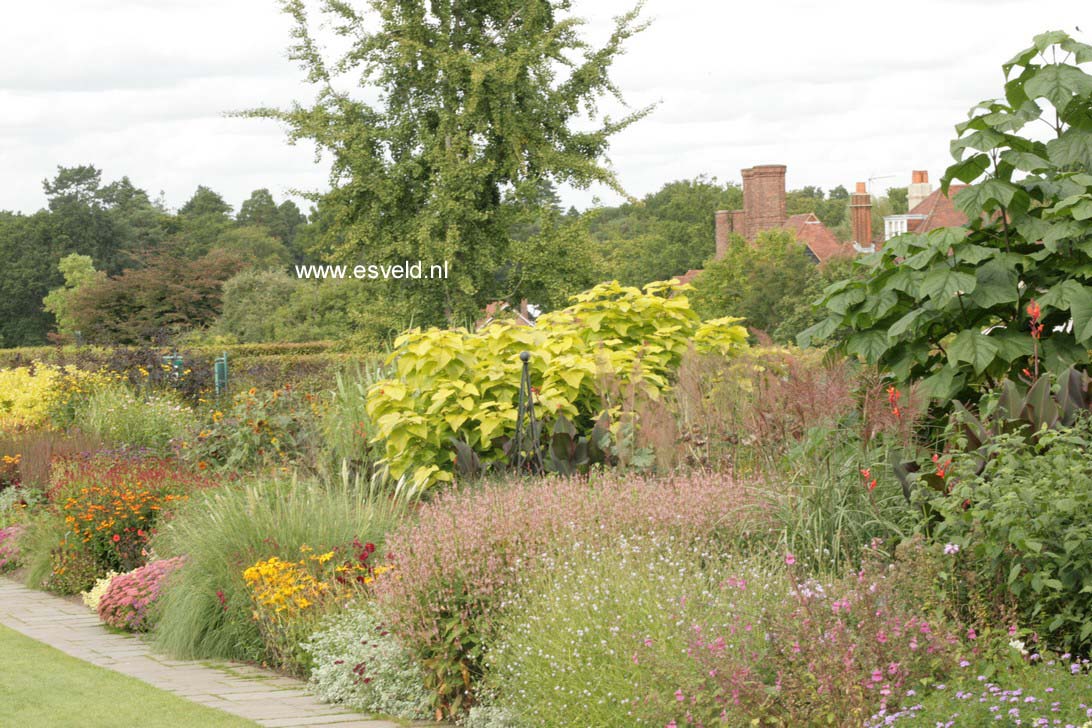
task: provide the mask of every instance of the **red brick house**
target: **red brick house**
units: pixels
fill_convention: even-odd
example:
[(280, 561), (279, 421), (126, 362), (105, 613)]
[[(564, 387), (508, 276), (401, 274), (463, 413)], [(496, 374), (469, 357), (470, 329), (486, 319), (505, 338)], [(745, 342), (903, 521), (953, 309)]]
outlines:
[[(761, 231), (777, 229), (791, 230), (818, 264), (838, 255), (853, 255), (855, 251), (852, 245), (839, 242), (833, 234), (813, 213), (786, 216), (785, 165), (760, 165), (742, 170), (744, 209), (732, 211), (722, 210), (715, 213), (716, 259), (722, 259), (727, 252), (730, 233), (738, 233), (752, 244)], [(693, 269), (678, 278), (682, 283), (690, 283), (702, 270)]]
[[(761, 165), (742, 170), (744, 210), (715, 212), (716, 260), (727, 254), (729, 235), (735, 231), (753, 244), (759, 232), (772, 229), (792, 230), (798, 241), (803, 243), (816, 263), (820, 264), (838, 256), (849, 256), (874, 251), (895, 235), (907, 232), (923, 233), (939, 227), (964, 225), (968, 220), (939, 189), (934, 191), (928, 180), (928, 171), (913, 171), (908, 191), (909, 213), (884, 217), (885, 230), (882, 238), (874, 238), (872, 231), (872, 209), (871, 197), (864, 182), (857, 182), (849, 202), (853, 241), (841, 243), (813, 213), (786, 216), (785, 165)], [(682, 283), (690, 283), (701, 273), (701, 269), (693, 269), (678, 278)], [(952, 185), (948, 194), (953, 195), (966, 185)]]
[(912, 173), (912, 181), (908, 188), (908, 212), (904, 214), (884, 216), (884, 241), (899, 234), (908, 232), (925, 233), (941, 227), (966, 225), (968, 218), (954, 206), (950, 197), (967, 186), (954, 184), (950, 186), (948, 195), (944, 195), (940, 189), (933, 191), (926, 171), (918, 170)]

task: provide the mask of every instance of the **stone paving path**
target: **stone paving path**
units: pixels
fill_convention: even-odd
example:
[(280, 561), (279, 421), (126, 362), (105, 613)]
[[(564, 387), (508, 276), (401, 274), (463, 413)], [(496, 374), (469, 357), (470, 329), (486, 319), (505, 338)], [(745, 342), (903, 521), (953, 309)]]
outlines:
[(153, 686), (201, 704), (252, 720), (260, 725), (275, 728), (318, 726), (325, 728), (397, 728), (406, 724), (376, 719), (335, 705), (325, 704), (305, 691), (304, 683), (244, 663), (230, 662), (217, 663), (173, 660), (154, 652), (146, 642), (137, 637), (109, 632), (86, 607), (43, 592), (32, 590), (8, 578), (0, 577), (0, 624), (90, 663), (137, 678)]

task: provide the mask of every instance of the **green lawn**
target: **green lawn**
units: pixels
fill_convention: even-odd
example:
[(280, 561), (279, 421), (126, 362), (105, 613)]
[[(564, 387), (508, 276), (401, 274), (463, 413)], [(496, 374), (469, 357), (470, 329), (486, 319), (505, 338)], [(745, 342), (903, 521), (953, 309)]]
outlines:
[(221, 711), (205, 707), (155, 688), (139, 680), (107, 669), (94, 666), (0, 625), (0, 724), (7, 726), (49, 727), (78, 725), (85, 728), (131, 726), (168, 728), (194, 726), (232, 728), (257, 724)]

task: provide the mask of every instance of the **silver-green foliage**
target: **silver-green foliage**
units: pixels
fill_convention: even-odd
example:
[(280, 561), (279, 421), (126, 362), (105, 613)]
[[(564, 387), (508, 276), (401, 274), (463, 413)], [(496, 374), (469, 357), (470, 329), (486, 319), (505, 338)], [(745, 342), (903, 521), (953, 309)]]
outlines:
[(369, 602), (355, 604), (330, 616), (303, 647), (311, 656), (313, 665), (310, 678), (310, 687), (322, 700), (332, 703), (342, 703), (361, 710), (409, 719), (423, 719), (431, 716), (431, 697), (425, 688), (421, 671), (411, 654), (390, 634), (384, 629), (381, 617)]

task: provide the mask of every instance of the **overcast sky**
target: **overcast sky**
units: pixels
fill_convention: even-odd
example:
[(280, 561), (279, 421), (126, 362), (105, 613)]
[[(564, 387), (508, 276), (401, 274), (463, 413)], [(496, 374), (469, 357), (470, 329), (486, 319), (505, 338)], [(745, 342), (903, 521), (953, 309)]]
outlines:
[[(614, 138), (610, 158), (627, 192), (639, 197), (671, 181), (704, 174), (738, 182), (740, 168), (766, 163), (786, 163), (788, 187), (846, 185), (872, 178), (873, 192), (908, 183), (912, 169), (927, 169), (935, 181), (948, 163), (948, 142), (971, 104), (1001, 92), (1000, 65), (1044, 29), (1064, 29), (1091, 43), (1092, 3), (1082, 0), (921, 0), (917, 2), (648, 0), (644, 15), (653, 21), (616, 65), (614, 77), (633, 107), (659, 102), (653, 115)], [(298, 69), (284, 57), (291, 25), (275, 0), (41, 0), (35, 3), (6, 2), (0, 27), (0, 208), (31, 212), (46, 204), (40, 183), (60, 165), (95, 164), (108, 181), (124, 176), (177, 209), (200, 183), (211, 187), (236, 206), (255, 188), (268, 187), (279, 200), (292, 189), (325, 189), (328, 171), (308, 145), (288, 146), (282, 129), (272, 122), (224, 117), (224, 112), (260, 105), (283, 105), (312, 96)], [(633, 0), (573, 0), (593, 39), (606, 34), (610, 18), (629, 8)], [(597, 196), (607, 205), (619, 200), (610, 190), (564, 191), (564, 202), (584, 208)]]

